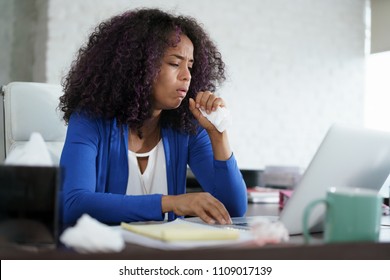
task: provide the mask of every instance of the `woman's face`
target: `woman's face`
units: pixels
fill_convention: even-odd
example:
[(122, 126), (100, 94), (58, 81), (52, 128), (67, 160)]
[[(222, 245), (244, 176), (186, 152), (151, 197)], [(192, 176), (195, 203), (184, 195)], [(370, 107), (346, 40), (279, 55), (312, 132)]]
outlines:
[(159, 72), (153, 83), (153, 106), (155, 110), (161, 110), (174, 109), (180, 106), (188, 91), (191, 79), (191, 69), (194, 61), (193, 56), (193, 45), (190, 39), (184, 35), (180, 35), (180, 41), (176, 47), (172, 47), (167, 49), (162, 59), (162, 64)]

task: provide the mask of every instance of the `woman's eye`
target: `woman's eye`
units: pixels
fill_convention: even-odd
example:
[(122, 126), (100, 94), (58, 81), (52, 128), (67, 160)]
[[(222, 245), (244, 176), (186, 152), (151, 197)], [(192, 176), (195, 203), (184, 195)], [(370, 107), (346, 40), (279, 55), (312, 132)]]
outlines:
[(178, 67), (180, 65), (176, 63), (170, 63), (168, 64), (174, 67)]

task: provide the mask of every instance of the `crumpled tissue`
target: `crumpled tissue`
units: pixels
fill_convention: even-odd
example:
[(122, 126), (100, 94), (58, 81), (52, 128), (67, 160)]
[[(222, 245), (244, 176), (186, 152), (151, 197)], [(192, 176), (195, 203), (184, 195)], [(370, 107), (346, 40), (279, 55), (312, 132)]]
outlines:
[(218, 131), (222, 133), (225, 130), (231, 125), (232, 121), (232, 119), (230, 111), (225, 107), (219, 107), (215, 110), (217, 111), (213, 111), (209, 114), (208, 114), (202, 109), (200, 109), (201, 112), (203, 116), (204, 116), (216, 127)]
[(68, 247), (72, 248), (78, 252), (83, 253), (113, 252), (119, 252), (124, 249), (125, 245), (121, 232), (101, 223), (87, 214), (83, 214), (77, 221), (75, 226), (66, 229), (59, 238), (61, 242)]
[(289, 239), (289, 235), (288, 231), (285, 227), (284, 224), (278, 221), (272, 221), (268, 219), (261, 219), (259, 218), (251, 223), (251, 231), (254, 237), (254, 241), (258, 246), (262, 246), (266, 244), (274, 244), (283, 242), (287, 242)]
[(41, 134), (37, 132), (35, 132), (30, 135), (29, 141), (23, 146), (18, 146), (9, 153), (4, 162), (6, 164), (10, 165), (47, 166), (53, 166), (53, 162), (45, 142)]

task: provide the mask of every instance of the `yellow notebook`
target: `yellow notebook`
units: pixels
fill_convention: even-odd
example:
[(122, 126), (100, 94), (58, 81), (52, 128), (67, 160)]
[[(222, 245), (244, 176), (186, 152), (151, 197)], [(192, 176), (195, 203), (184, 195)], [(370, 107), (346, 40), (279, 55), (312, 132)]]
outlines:
[(239, 231), (234, 229), (228, 229), (218, 228), (204, 224), (199, 224), (185, 221), (181, 219), (176, 219), (175, 221), (158, 224), (131, 224), (122, 222), (121, 227), (132, 232), (160, 240), (172, 242), (173, 241), (183, 241), (228, 240), (239, 239)]

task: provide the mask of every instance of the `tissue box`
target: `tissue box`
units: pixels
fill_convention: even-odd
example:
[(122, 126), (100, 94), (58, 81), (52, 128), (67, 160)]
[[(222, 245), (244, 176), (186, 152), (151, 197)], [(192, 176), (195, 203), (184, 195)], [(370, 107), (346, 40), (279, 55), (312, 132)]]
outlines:
[(46, 246), (55, 247), (58, 242), (59, 220), (59, 207), (58, 194), (60, 186), (60, 177), (61, 173), (59, 167), (27, 166), (0, 165), (0, 240), (2, 240), (2, 245), (13, 244), (33, 245), (41, 247)]

